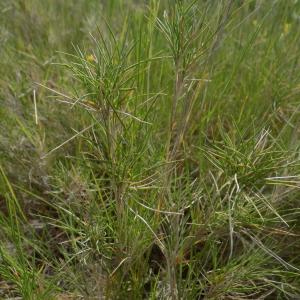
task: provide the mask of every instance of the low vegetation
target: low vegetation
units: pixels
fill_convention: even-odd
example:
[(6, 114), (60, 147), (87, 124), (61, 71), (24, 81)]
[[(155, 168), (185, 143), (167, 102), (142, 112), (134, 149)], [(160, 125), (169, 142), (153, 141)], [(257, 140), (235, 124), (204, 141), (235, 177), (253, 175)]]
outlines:
[(0, 6), (0, 299), (9, 299), (300, 299), (300, 160), (299, 156), (300, 70), (300, 2), (296, 0), (210, 0), (152, 0), (146, 1), (126, 0), (1, 0)]

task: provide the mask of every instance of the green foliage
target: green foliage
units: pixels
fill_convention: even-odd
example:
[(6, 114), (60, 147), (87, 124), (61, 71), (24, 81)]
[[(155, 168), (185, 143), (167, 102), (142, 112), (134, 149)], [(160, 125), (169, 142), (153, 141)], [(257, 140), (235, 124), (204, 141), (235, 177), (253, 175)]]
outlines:
[(298, 299), (300, 294), (299, 149), (299, 32), (300, 1), (208, 1), (202, 0), (162, 1), (97, 1), (3, 0), (0, 6), (0, 298), (51, 299)]

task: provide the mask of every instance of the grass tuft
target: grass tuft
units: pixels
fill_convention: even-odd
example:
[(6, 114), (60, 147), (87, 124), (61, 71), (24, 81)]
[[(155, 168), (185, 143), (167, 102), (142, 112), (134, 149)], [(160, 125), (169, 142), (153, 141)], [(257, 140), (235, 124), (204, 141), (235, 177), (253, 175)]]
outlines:
[(0, 297), (6, 299), (265, 299), (296, 299), (300, 298), (299, 145), (299, 32), (300, 1), (207, 1), (203, 0), (97, 1), (3, 0), (0, 4)]

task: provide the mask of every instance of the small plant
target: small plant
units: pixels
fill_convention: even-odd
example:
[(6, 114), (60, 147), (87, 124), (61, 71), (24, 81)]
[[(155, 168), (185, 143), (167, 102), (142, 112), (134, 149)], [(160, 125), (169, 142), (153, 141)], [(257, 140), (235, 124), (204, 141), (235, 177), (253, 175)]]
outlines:
[(300, 7), (298, 1), (196, 1), (192, 0), (160, 1), (69, 1), (5, 0), (0, 5), (0, 76), (0, 117), (0, 226), (0, 298), (13, 299), (298, 299), (300, 294), (299, 191), (298, 123), (299, 103), (299, 42), (298, 18)]

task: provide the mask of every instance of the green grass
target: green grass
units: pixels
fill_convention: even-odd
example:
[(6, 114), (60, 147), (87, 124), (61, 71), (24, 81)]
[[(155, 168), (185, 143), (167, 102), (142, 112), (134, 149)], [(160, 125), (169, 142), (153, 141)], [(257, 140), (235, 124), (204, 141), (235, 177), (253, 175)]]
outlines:
[(299, 158), (300, 68), (300, 2), (296, 0), (261, 1), (151, 0), (147, 1), (121, 0), (98, 1), (94, 0), (1, 0), (0, 8), (0, 299), (298, 299), (300, 295), (300, 162)]

